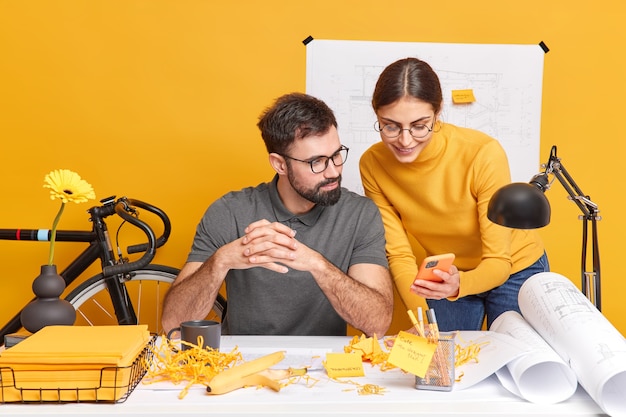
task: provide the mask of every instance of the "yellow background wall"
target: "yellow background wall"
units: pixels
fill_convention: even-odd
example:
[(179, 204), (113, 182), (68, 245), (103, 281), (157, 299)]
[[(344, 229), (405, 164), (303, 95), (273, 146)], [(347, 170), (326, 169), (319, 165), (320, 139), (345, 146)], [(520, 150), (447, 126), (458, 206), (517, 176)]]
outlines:
[[(626, 283), (622, 275), (623, 238), (626, 234), (623, 185), (626, 138), (623, 134), (626, 60), (622, 52), (626, 37), (623, 24), (626, 8), (622, 0), (602, 0), (594, 2), (529, 0), (517, 3), (489, 0), (469, 2), (457, 0), (428, 2), (353, 0), (282, 1), (118, 0), (95, 1), (71, 0), (0, 0), (0, 228), (49, 228), (58, 206), (42, 187), (44, 174), (61, 167), (76, 171), (93, 185), (99, 198), (124, 195), (158, 205), (171, 216), (174, 228), (170, 242), (156, 255), (159, 263), (180, 267), (185, 260), (196, 225), (208, 204), (225, 192), (268, 180), (272, 175), (256, 125), (257, 116), (277, 95), (305, 89), (305, 38), (425, 42), (535, 44), (544, 41), (551, 50), (545, 57), (541, 138), (541, 161), (546, 162), (551, 145), (557, 145), (564, 164), (582, 188), (600, 207), (603, 220), (599, 223), (603, 286), (603, 313), (625, 335), (626, 317), (623, 299)], [(47, 258), (48, 244), (0, 241), (0, 322), (4, 323), (32, 297), (30, 282)], [(548, 248), (552, 269), (580, 284), (581, 223), (578, 210), (557, 183), (548, 194), (553, 213), (552, 223), (541, 231)], [(88, 228), (86, 205), (68, 206), (61, 223), (62, 228)], [(63, 267), (79, 248), (67, 243), (58, 245), (56, 263)], [(406, 327), (405, 311), (398, 305), (392, 331)]]

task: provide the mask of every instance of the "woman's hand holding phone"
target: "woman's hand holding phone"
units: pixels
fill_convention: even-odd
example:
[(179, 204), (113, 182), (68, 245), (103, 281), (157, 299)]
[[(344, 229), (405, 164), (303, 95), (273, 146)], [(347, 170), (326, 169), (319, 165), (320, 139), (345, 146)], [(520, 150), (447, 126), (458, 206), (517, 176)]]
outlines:
[[(460, 282), (460, 276), (457, 268), (453, 264), (456, 255), (450, 253), (445, 254), (436, 255), (425, 258), (419, 268), (415, 279), (410, 289), (410, 291), (426, 299), (440, 299), (457, 296), (459, 292)], [(445, 281), (433, 271), (438, 270), (448, 275)]]
[(437, 269), (446, 272), (448, 272), (454, 261), (455, 255), (451, 253), (447, 253), (439, 255), (429, 256), (424, 259), (419, 267), (416, 279), (430, 280), (431, 281), (442, 282), (441, 278), (434, 274), (433, 270)]

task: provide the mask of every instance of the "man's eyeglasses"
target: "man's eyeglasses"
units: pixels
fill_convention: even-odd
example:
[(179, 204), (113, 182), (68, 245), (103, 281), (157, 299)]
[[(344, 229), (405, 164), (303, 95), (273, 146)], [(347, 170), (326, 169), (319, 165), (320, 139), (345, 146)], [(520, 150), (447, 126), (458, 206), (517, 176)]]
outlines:
[(333, 155), (329, 156), (319, 156), (309, 160), (302, 160), (285, 155), (280, 155), (287, 158), (292, 160), (309, 164), (312, 171), (314, 174), (321, 173), (326, 170), (329, 164), (329, 161), (332, 161), (335, 166), (341, 166), (346, 162), (348, 154), (349, 148), (342, 145)]
[(435, 121), (433, 120), (431, 127), (423, 124), (413, 125), (409, 128), (402, 128), (396, 124), (387, 124), (381, 126), (379, 122), (375, 122), (374, 127), (376, 131), (382, 133), (384, 137), (392, 139), (400, 136), (404, 130), (408, 130), (411, 136), (417, 139), (422, 138), (428, 135), (433, 129)]

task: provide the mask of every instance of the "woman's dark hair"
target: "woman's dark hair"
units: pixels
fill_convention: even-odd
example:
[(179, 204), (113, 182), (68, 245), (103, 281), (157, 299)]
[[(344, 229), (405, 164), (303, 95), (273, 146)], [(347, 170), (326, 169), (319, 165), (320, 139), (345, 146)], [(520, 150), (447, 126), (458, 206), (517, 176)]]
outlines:
[(260, 130), (268, 153), (286, 154), (288, 149), (296, 139), (302, 139), (307, 137), (325, 134), (332, 126), (337, 127), (336, 119), (332, 110), (322, 101), (309, 95), (301, 93), (291, 93), (279, 97), (272, 106), (266, 109), (260, 117), (257, 125)]
[(416, 58), (406, 58), (397, 61), (386, 67), (380, 75), (375, 87), (372, 100), (372, 105), (375, 112), (377, 112), (379, 108), (393, 103), (405, 96), (412, 97), (431, 104), (436, 114), (440, 111), (442, 102), (442, 93), (439, 78), (429, 64)]

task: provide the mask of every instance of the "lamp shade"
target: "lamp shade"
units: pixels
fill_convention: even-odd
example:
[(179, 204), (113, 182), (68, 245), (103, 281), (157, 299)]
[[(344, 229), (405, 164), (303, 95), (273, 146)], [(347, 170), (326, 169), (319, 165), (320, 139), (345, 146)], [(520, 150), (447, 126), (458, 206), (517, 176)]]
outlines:
[(499, 189), (491, 198), (489, 202), (487, 218), (497, 224), (511, 228), (522, 229), (528, 229), (539, 228), (547, 225), (550, 221), (550, 206), (548, 201), (544, 194), (537, 186), (526, 183), (511, 183)]

